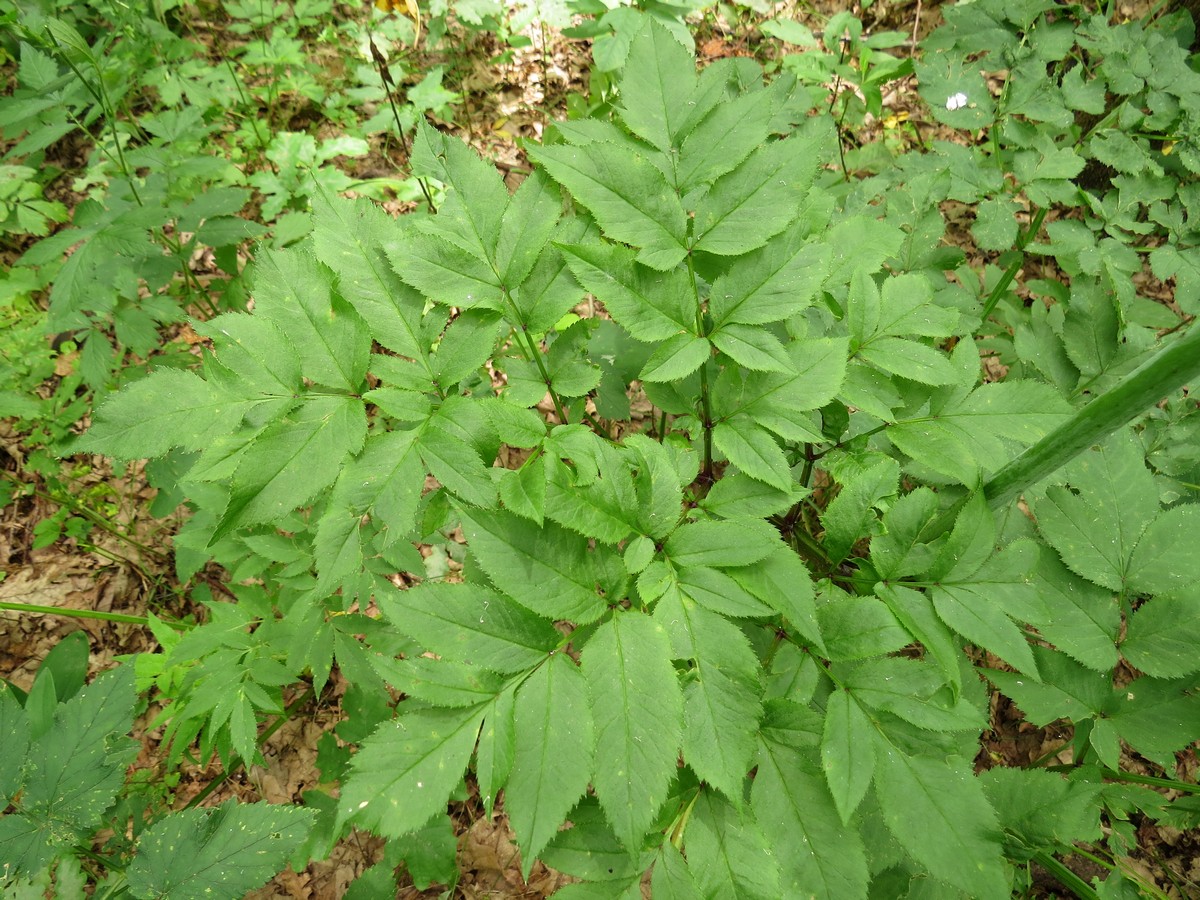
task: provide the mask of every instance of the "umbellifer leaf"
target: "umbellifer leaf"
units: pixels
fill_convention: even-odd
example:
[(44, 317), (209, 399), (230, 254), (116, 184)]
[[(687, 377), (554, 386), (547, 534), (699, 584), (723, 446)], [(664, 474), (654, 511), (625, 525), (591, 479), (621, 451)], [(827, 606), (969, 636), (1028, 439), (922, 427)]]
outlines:
[(138, 853), (128, 871), (129, 887), (138, 898), (200, 898), (212, 896), (240, 896), (262, 885), (285, 865), (291, 853), (303, 842), (316, 814), (311, 809), (230, 800), (218, 808), (196, 808), (168, 814), (143, 834), (138, 844)]

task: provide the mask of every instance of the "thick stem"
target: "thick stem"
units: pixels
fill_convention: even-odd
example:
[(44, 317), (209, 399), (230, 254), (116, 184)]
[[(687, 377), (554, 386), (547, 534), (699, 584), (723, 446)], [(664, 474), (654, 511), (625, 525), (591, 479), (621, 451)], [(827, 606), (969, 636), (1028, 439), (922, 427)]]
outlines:
[(1155, 356), (1127, 376), (1116, 386), (1081, 409), (1069, 420), (1033, 445), (994, 475), (984, 486), (985, 495), (992, 509), (1003, 507), (1024, 491), (1056, 471), (1097, 441), (1118, 430), (1144, 411), (1200, 375), (1200, 329), (1192, 326), (1185, 335), (1159, 350)]

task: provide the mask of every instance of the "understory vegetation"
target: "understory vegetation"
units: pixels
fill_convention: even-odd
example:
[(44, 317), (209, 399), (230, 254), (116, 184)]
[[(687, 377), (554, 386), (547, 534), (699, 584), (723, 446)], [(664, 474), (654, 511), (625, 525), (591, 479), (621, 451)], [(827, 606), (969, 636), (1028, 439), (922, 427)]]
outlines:
[[(383, 839), (346, 897), (463, 896), (463, 810), (511, 831), (520, 880), (549, 869), (562, 900), (589, 898), (1158, 898), (1197, 896), (1197, 873), (1148, 856), (1147, 832), (1200, 828), (1200, 418), (1194, 393), (1200, 357), (1200, 69), (1193, 18), (1160, 5), (1132, 19), (1111, 3), (982, 0), (926, 10), (926, 27), (882, 3), (826, 12), (801, 4), (572, 0), (418, 2), (21, 0), (1, 19), (0, 52), (14, 88), (0, 99), (0, 414), (7, 418), (2, 499), (29, 535), (5, 574), (49, 551), (100, 555), (148, 584), (128, 613), (4, 599), (5, 617), (70, 616), (133, 625), (146, 645), (97, 673), (86, 633), (74, 631), (41, 659), (33, 682), (0, 681), (0, 885), (9, 897), (237, 897), (329, 857), (352, 834)], [(316, 775), (288, 804), (229, 794), (233, 773), (267, 765), (266, 742), (320, 706), (335, 712), (314, 746)], [(501, 115), (472, 119), (472, 80), (482, 68), (537, 85), (518, 141)], [(1004, 728), (1046, 738), (1026, 759), (994, 749)], [(585, 60), (583, 80), (563, 75), (552, 42)], [(184, 794), (182, 772), (217, 772)]]

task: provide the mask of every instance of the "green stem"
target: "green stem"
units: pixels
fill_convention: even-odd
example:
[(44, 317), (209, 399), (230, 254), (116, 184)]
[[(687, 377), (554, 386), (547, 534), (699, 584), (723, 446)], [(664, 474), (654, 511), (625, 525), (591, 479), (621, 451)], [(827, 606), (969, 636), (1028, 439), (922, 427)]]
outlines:
[[(1167, 778), (1135, 774), (1106, 768), (1101, 768), (1101, 775), (1108, 780), (1120, 782), (1142, 784), (1196, 794), (1200, 793), (1200, 784), (1196, 784)], [(1076, 765), (1061, 765), (1052, 767), (1047, 767), (1047, 771), (1064, 772), (1070, 772), (1076, 769)]]
[(1002, 507), (1073, 459), (1091, 445), (1124, 426), (1138, 415), (1200, 375), (1200, 328), (1192, 327), (1183, 336), (1161, 349), (1149, 360), (1122, 380), (1119, 384), (1078, 411), (1064, 424), (1044, 437), (995, 474), (984, 486), (985, 495), (993, 510)]
[(1032, 858), (1041, 865), (1059, 882), (1082, 900), (1100, 900), (1100, 895), (1086, 882), (1046, 850), (1038, 850)]
[(1000, 279), (990, 293), (985, 303), (980, 319), (985, 322), (992, 313), (1025, 261), (1024, 250), (1039, 231), (1047, 213), (1047, 209), (1039, 209), (1032, 220), (1029, 227), (1019, 238), (1016, 246), (1017, 256), (1012, 260)]
[[(73, 618), (103, 620), (145, 626), (149, 624), (148, 618), (123, 614), (90, 610), (79, 610), (34, 604), (26, 604), (10, 602), (0, 602), (0, 610), (4, 610), (44, 615), (53, 615)], [(163, 619), (164, 623), (178, 630), (186, 630), (187, 626), (167, 619)]]

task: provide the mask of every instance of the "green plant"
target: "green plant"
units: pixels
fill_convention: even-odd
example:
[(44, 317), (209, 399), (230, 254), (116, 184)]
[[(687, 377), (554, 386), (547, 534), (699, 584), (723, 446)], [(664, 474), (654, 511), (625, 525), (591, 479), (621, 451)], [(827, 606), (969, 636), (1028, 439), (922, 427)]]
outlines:
[[(55, 890), (55, 897), (80, 896), (90, 878), (98, 881), (97, 896), (185, 897), (238, 895), (259, 886), (284, 865), (290, 851), (304, 840), (313, 814), (303, 809), (231, 802), (217, 808), (164, 812), (162, 798), (139, 797), (154, 785), (126, 780), (126, 771), (137, 754), (139, 745), (129, 737), (137, 702), (132, 668), (126, 666), (100, 676), (87, 686), (88, 644), (83, 632), (73, 632), (47, 655), (28, 694), (6, 682), (0, 683), (0, 735), (6, 751), (0, 765), (0, 798), (6, 810), (0, 817), (0, 886), (7, 892)], [(96, 834), (104, 828), (110, 836), (93, 850)]]
[[(1056, 859), (1129, 811), (1120, 742), (1173, 773), (1174, 754), (1200, 734), (1199, 663), (1185, 648), (1197, 617), (1197, 557), (1180, 537), (1195, 530), (1194, 492), (1147, 469), (1138, 434), (1162, 434), (1164, 416), (1127, 422), (1198, 375), (1197, 335), (1142, 335), (1134, 371), (1072, 390), (1045, 375), (1036, 352), (1004, 380), (982, 382), (976, 332), (994, 303), (944, 274), (959, 258), (938, 249), (941, 219), (927, 180), (890, 185), (886, 204), (868, 202), (876, 182), (835, 191), (836, 127), (785, 77), (764, 85), (756, 63), (725, 59), (703, 70), (665, 27), (643, 23), (618, 81), (617, 120), (560, 123), (553, 143), (527, 149), (537, 168), (511, 197), (497, 173), (459, 143), (422, 125), (413, 148), (413, 172), (448, 188), (438, 213), (391, 220), (368, 202), (315, 196), (311, 239), (256, 261), (253, 315), (226, 314), (198, 327), (215, 344), (200, 373), (160, 369), (109, 399), (77, 447), (125, 458), (166, 456), (196, 511), (183, 540), (196, 565), (209, 555), (268, 584), (209, 605), (213, 619), (184, 637), (197, 684), (237, 667), (237, 696), (182, 695), (171, 712), (221, 752), (252, 753), (258, 693), (310, 674), (318, 691), (335, 662), (357, 690), (351, 760), (328, 754), (329, 770), (343, 773), (340, 800), (315, 797), (327, 841), (352, 823), (414, 848), (430, 830), (445, 837), (445, 808), (468, 770), (489, 813), (501, 795), (528, 873), (536, 858), (586, 881), (561, 896), (637, 896), (648, 868), (656, 896), (904, 896), (915, 890), (998, 899), (1027, 884), (1027, 861), (1037, 859), (1081, 897), (1120, 890), (1120, 866), (1102, 889), (1087, 885)], [(1039, 767), (972, 772), (989, 700), (980, 672), (1016, 698), (1037, 723), (1065, 715), (1075, 724), (1071, 777)], [(460, 527), (467, 555), (447, 578), (416, 551)], [(1132, 685), (1121, 679), (1120, 657), (1143, 673)], [(586, 291), (607, 314), (581, 317)], [(1081, 538), (1073, 521), (1105, 523)], [(1022, 494), (1038, 521), (1011, 502)]]

